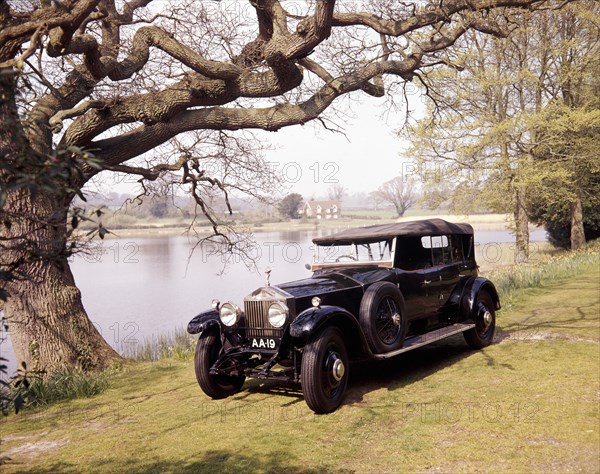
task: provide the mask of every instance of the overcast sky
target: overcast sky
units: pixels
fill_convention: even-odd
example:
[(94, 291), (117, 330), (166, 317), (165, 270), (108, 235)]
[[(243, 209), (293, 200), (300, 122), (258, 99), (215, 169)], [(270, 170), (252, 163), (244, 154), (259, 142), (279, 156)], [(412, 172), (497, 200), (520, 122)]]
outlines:
[(328, 188), (337, 181), (350, 193), (361, 191), (367, 193), (374, 190), (385, 181), (401, 174), (403, 163), (408, 159), (401, 154), (408, 144), (395, 133), (403, 124), (405, 110), (391, 111), (383, 104), (383, 100), (365, 96), (360, 103), (353, 102), (352, 109), (354, 117), (349, 119), (344, 123), (343, 119), (335, 119), (337, 124), (343, 126), (345, 135), (328, 131), (318, 123), (284, 128), (275, 133), (262, 132), (258, 133), (279, 148), (266, 154), (268, 162), (278, 162), (277, 169), (290, 185), (292, 191), (298, 192), (307, 198), (316, 195), (326, 196)]

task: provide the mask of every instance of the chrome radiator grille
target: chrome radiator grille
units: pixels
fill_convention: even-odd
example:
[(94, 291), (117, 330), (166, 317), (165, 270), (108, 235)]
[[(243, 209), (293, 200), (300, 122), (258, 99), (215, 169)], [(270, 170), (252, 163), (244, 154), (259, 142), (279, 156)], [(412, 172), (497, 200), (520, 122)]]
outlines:
[(268, 312), (269, 306), (275, 301), (268, 301), (262, 300), (258, 301), (252, 300), (246, 300), (244, 303), (245, 314), (246, 336), (248, 338), (273, 337), (281, 337), (283, 333), (283, 329), (273, 329), (268, 320)]

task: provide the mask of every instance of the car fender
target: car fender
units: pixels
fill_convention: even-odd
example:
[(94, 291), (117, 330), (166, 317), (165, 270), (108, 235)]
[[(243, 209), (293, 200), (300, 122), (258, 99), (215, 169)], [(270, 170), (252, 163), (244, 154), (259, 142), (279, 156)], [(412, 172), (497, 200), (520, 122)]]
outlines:
[(349, 338), (347, 342), (351, 349), (362, 350), (369, 353), (368, 346), (365, 337), (355, 316), (345, 309), (337, 306), (323, 306), (316, 308), (309, 308), (300, 313), (290, 325), (290, 335), (294, 338), (305, 341), (327, 324), (334, 324), (340, 327), (344, 333)]
[(473, 317), (475, 309), (475, 304), (478, 295), (481, 291), (485, 291), (489, 293), (494, 303), (495, 310), (501, 310), (501, 305), (497, 291), (493, 283), (489, 280), (483, 277), (478, 276), (469, 278), (462, 288), (460, 300), (460, 312), (463, 317), (468, 320)]
[(220, 320), (218, 310), (212, 309), (203, 312), (194, 317), (188, 324), (187, 329), (188, 334), (200, 334), (204, 331), (208, 329), (216, 326), (220, 331)]

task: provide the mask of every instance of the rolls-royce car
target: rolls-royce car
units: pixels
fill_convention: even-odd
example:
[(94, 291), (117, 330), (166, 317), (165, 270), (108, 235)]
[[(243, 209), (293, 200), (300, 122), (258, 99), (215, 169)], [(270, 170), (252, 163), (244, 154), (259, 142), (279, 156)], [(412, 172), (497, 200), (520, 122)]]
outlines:
[(212, 399), (223, 399), (241, 390), (246, 378), (268, 379), (299, 385), (308, 406), (318, 414), (333, 412), (341, 405), (348, 384), (350, 361), (359, 358), (386, 359), (460, 333), (471, 348), (480, 349), (490, 344), (494, 338), (496, 313), (501, 307), (498, 294), (492, 282), (480, 276), (474, 254), (474, 233), (471, 225), (451, 223), (439, 218), (350, 229), (314, 239), (314, 254), (308, 268), (313, 274), (308, 278), (276, 285), (266, 284), (247, 295), (242, 303), (212, 301), (212, 307), (193, 318), (188, 325), (188, 333), (199, 335), (195, 353), (195, 374), (201, 389)]

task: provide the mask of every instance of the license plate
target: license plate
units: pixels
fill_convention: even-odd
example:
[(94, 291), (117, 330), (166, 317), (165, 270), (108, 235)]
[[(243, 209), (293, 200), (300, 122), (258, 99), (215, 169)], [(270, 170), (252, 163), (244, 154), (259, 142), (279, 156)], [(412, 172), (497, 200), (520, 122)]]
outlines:
[(256, 349), (276, 349), (279, 344), (279, 338), (251, 338), (250, 347)]

